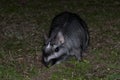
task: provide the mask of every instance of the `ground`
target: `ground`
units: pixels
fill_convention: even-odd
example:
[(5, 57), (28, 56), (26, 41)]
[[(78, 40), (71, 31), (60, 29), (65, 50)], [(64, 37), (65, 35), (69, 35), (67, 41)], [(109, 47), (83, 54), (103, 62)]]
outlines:
[[(120, 78), (120, 1), (118, 0), (68, 0), (60, 0), (62, 1), (56, 0), (51, 0), (53, 1), (47, 0), (1, 0), (0, 3), (0, 80), (119, 80)], [(81, 17), (87, 24), (89, 29), (90, 35), (90, 44), (86, 54), (83, 61), (81, 62), (77, 62), (76, 58), (72, 58), (62, 63), (49, 68), (44, 67), (41, 62), (41, 57), (42, 51), (41, 53), (43, 42), (43, 32), (48, 33), (50, 24), (54, 16), (64, 11), (69, 11), (75, 13), (76, 13), (81, 16)]]

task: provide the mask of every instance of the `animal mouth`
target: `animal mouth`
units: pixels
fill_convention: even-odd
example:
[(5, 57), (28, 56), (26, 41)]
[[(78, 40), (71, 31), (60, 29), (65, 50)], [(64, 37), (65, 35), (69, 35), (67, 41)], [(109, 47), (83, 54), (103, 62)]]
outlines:
[(59, 57), (55, 58), (54, 58), (49, 61), (48, 62), (43, 59), (43, 64), (48, 68), (56, 64), (58, 64), (63, 60), (66, 55), (67, 54), (64, 54)]
[(55, 63), (56, 65), (57, 60), (58, 62), (57, 58), (53, 58), (55, 59), (51, 59), (49, 62), (45, 62), (44, 59), (42, 62), (45, 66), (46, 67), (48, 68), (54, 65)]
[(52, 59), (48, 61), (47, 62), (46, 58), (42, 58), (42, 62), (44, 66), (48, 68), (55, 64), (56, 63), (56, 59)]

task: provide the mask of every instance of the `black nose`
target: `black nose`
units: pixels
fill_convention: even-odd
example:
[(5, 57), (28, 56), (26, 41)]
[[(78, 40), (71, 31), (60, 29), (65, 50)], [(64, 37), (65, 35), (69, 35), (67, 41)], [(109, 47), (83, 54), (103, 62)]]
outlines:
[(48, 62), (45, 61), (43, 57), (42, 59), (42, 64), (46, 67), (48, 68), (54, 65), (54, 63), (55, 65), (57, 60), (55, 59), (53, 59)]

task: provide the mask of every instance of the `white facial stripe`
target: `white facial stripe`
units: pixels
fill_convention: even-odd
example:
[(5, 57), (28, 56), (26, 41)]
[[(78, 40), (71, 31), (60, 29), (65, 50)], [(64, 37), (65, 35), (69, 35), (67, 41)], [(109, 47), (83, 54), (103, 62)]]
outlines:
[(47, 59), (47, 61), (51, 61), (50, 60), (58, 57), (59, 56), (55, 53), (56, 54), (50, 55)]
[(51, 61), (49, 60), (60, 57), (63, 53), (63, 50), (60, 51), (49, 56), (48, 55), (47, 61)]
[(57, 46), (58, 45), (53, 45), (54, 50)]
[(46, 48), (49, 49), (50, 47), (50, 42), (49, 42)]

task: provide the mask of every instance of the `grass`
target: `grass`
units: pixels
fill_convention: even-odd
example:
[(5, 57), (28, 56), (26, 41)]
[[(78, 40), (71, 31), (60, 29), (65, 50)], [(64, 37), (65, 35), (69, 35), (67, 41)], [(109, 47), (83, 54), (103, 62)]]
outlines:
[[(55, 0), (51, 1), (47, 0), (46, 1), (42, 0), (18, 0), (20, 1), (12, 0), (1, 0), (0, 3), (0, 43), (1, 41), (0, 48), (0, 80), (115, 80), (120, 79), (120, 62), (119, 64), (120, 56), (120, 36), (119, 38), (120, 32), (120, 13), (119, 15), (120, 9), (120, 1), (108, 0), (99, 0), (101, 1), (93, 0), (89, 0), (83, 1), (85, 0), (75, 1), (71, 0), (59, 1)], [(73, 58), (58, 65), (56, 65), (48, 69), (43, 66), (40, 61), (41, 61), (41, 54), (42, 54), (41, 50), (43, 43), (43, 31), (47, 32), (49, 31), (49, 27), (53, 17), (62, 11), (67, 11), (74, 12), (78, 14), (85, 20), (88, 25), (90, 33), (90, 37), (91, 39), (89, 49), (87, 54), (82, 62), (78, 62)]]
[[(86, 60), (83, 61), (85, 62), (81, 62), (71, 61), (65, 64), (63, 68), (63, 65), (62, 68), (59, 68), (58, 72), (56, 72), (52, 75), (51, 80), (57, 80), (57, 79), (61, 80), (65, 79), (66, 80), (82, 80), (87, 76), (87, 73), (89, 76), (89, 73), (87, 72), (90, 68), (91, 67), (89, 62)], [(86, 75), (82, 75), (85, 74), (86, 74)], [(73, 64), (75, 65), (72, 65)]]

